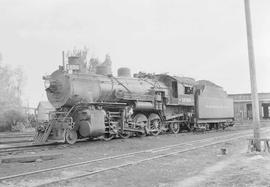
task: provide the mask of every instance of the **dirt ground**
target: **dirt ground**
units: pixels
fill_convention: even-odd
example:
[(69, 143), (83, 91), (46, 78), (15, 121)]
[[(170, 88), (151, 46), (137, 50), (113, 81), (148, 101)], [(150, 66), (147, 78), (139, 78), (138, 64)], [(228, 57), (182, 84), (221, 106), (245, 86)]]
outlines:
[[(227, 186), (242, 187), (265, 186), (270, 186), (270, 158), (269, 154), (247, 154), (247, 139), (241, 139), (243, 140), (213, 146), (199, 150), (194, 151), (149, 162), (127, 168), (111, 171), (70, 182), (63, 183), (59, 186), (141, 186), (152, 186), (167, 187), (174, 186), (185, 187), (192, 186), (196, 187), (207, 186)], [(220, 148), (226, 147), (228, 154), (222, 156)]]
[[(254, 186), (270, 186), (270, 154), (247, 154), (247, 139), (240, 139), (242, 140), (220, 144), (197, 150), (155, 160), (143, 163), (105, 172), (87, 177), (61, 183), (57, 185), (50, 186), (116, 186), (158, 186), (162, 187), (177, 186), (234, 186), (236, 187), (241, 186), (245, 187)], [(63, 157), (59, 159), (47, 161), (28, 163), (20, 163), (0, 164), (0, 176), (30, 171), (34, 169), (41, 169), (53, 166), (89, 160), (106, 156), (141, 150), (195, 140), (216, 136), (228, 134), (235, 131), (235, 129), (227, 129), (229, 130), (212, 133), (200, 134), (190, 134), (186, 133), (174, 135), (165, 135), (154, 137), (133, 138), (124, 140), (119, 139), (108, 142), (101, 141), (87, 142), (75, 147), (67, 148), (61, 148), (61, 150), (43, 150), (47, 153), (62, 153)], [(67, 176), (71, 173), (78, 172), (75, 168), (68, 171), (57, 171)], [(0, 186), (18, 186), (13, 183), (0, 183)], [(228, 153), (225, 155), (221, 155), (221, 148), (226, 148)], [(88, 170), (92, 169), (86, 167), (79, 169)], [(270, 134), (266, 134), (265, 137), (270, 137)], [(27, 154), (37, 154), (33, 152)], [(42, 173), (39, 177), (42, 178)]]
[(14, 163), (6, 164), (4, 163), (0, 164), (0, 177), (3, 176), (25, 172), (31, 171), (34, 169), (42, 169), (47, 168), (51, 166), (57, 166), (70, 163), (86, 161), (88, 160), (121, 154), (131, 152), (154, 148), (159, 147), (195, 140), (229, 134), (238, 131), (233, 128), (223, 131), (213, 132), (204, 134), (200, 133), (196, 134), (190, 133), (170, 134), (166, 134), (155, 137), (153, 136), (141, 137), (137, 137), (126, 139), (116, 139), (107, 142), (98, 140), (94, 141), (84, 142), (70, 146), (68, 145), (59, 146), (57, 149), (51, 149), (45, 148), (38, 151), (30, 151), (23, 153), (19, 153), (14, 156), (27, 155), (32, 155), (44, 153), (52, 154), (63, 153), (63, 158), (55, 160), (51, 160), (44, 162), (22, 163)]
[(196, 175), (174, 183), (173, 182), (172, 186), (204, 186), (215, 187), (219, 186), (238, 187), (249, 187), (270, 186), (270, 158), (269, 153), (248, 153), (246, 148), (237, 152), (229, 157), (217, 162), (210, 166), (205, 167), (200, 173)]

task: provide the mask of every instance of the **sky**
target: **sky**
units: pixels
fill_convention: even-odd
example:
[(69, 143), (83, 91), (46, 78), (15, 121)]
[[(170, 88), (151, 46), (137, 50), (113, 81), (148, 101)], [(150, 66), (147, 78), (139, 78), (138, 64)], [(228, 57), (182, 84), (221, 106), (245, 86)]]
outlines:
[[(106, 54), (110, 55), (115, 76), (119, 67), (129, 67), (133, 73), (141, 71), (193, 77), (197, 80), (203, 79), (210, 80), (221, 86), (229, 93), (250, 93), (250, 84), (244, 6), (244, 0), (126, 0), (0, 0), (0, 52), (2, 56), (2, 63), (22, 68), (26, 77), (24, 92), (24, 102), (34, 107), (42, 100), (47, 100), (42, 76), (52, 73), (62, 62), (62, 51), (72, 50), (74, 47), (78, 48), (89, 47), (89, 56), (94, 56), (103, 61)], [(251, 0), (251, 9), (258, 89), (259, 92), (270, 92), (270, 4), (270, 0)]]

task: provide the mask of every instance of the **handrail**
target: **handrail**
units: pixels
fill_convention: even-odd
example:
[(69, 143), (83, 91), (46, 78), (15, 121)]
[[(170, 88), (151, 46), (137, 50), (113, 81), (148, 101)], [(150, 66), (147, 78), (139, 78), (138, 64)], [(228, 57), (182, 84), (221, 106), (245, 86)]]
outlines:
[(132, 92), (122, 83), (115, 77), (111, 76), (107, 76), (113, 78), (115, 81), (116, 79), (116, 82), (123, 86), (130, 94)]

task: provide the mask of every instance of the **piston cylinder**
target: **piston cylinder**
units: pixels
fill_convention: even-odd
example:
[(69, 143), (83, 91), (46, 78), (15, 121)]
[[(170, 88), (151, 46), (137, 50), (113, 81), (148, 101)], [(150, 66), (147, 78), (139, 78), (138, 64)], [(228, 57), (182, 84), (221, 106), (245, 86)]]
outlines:
[(105, 112), (102, 110), (88, 110), (88, 112), (90, 115), (90, 119), (86, 120), (82, 120), (78, 122), (79, 130), (80, 135), (83, 137), (96, 137), (101, 136), (104, 134), (105, 130), (105, 121), (104, 123)]

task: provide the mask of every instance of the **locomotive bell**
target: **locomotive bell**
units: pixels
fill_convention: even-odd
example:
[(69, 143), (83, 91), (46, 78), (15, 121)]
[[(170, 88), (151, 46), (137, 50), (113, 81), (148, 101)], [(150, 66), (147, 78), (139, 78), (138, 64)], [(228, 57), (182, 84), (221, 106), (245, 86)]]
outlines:
[(131, 77), (131, 72), (129, 68), (125, 67), (122, 67), (118, 69), (117, 74), (118, 72), (118, 77)]

